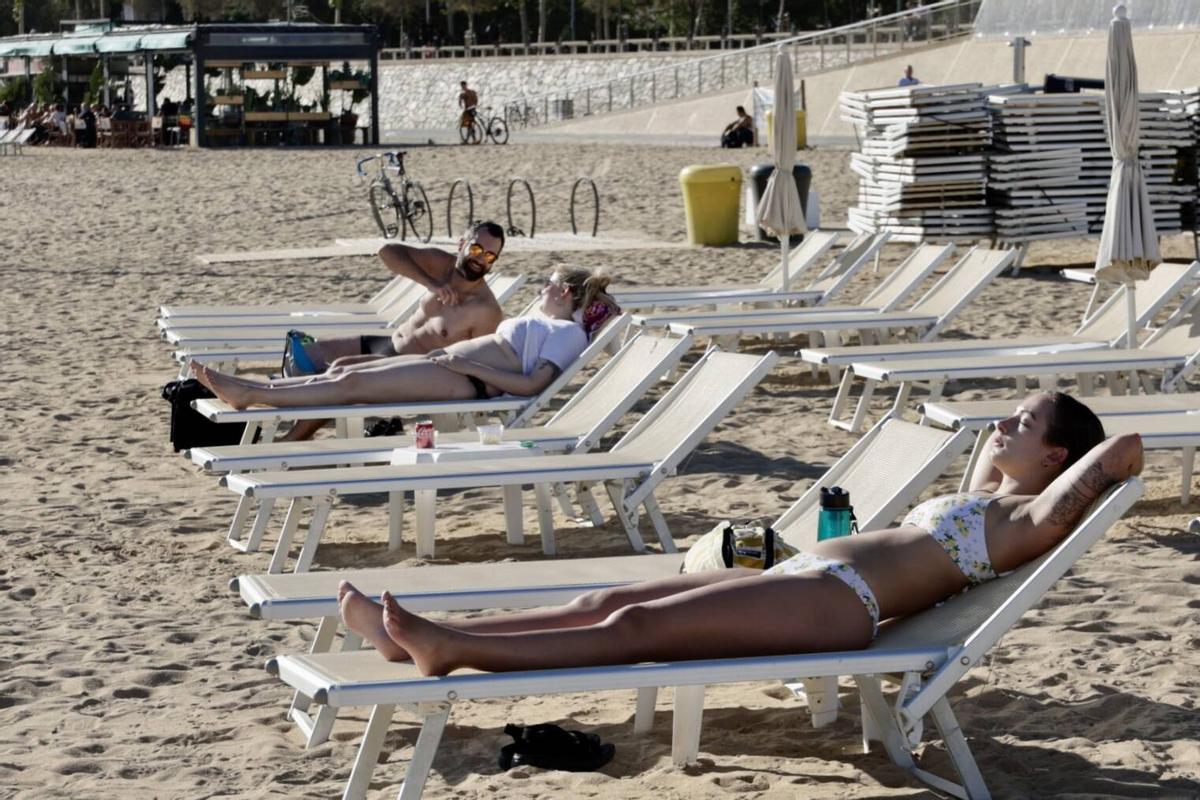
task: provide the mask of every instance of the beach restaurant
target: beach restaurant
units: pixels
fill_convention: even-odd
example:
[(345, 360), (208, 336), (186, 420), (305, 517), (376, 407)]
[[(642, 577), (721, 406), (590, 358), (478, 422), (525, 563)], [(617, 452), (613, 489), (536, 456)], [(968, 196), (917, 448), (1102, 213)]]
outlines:
[[(79, 87), (98, 66), (103, 73), (101, 101), (110, 106), (112, 81), (124, 74), (124, 85), (132, 87), (136, 108), (149, 120), (161, 118), (156, 97), (169, 89), (179, 118), (162, 123), (194, 146), (379, 143), (378, 104), (378, 33), (374, 25), (256, 24), (220, 24), (116, 26), (103, 21), (55, 34), (40, 34), (0, 38), (0, 65), (8, 64), (10, 77), (15, 63), (29, 81), (33, 71), (52, 69), (62, 78), (64, 103), (78, 103), (84, 95)], [(360, 126), (358, 108), (369, 119)]]

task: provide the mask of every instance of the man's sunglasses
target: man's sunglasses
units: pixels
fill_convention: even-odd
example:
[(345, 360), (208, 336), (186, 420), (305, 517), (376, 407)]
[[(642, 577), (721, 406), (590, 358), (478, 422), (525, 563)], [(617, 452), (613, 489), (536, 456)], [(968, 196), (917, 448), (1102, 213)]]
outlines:
[(496, 252), (486, 250), (483, 246), (476, 242), (472, 242), (468, 247), (467, 253), (470, 258), (477, 258), (482, 257), (483, 262), (489, 266), (493, 265), (499, 257)]

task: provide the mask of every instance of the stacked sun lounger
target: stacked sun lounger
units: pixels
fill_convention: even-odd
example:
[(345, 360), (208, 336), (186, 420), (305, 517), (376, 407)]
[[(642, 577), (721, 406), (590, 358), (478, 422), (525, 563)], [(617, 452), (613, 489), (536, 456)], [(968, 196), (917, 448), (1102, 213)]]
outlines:
[(860, 152), (853, 154), (850, 167), (860, 178), (857, 204), (848, 209), (848, 227), (859, 233), (891, 232), (894, 241), (975, 240), (992, 232), (992, 214), (985, 201), (989, 123), (983, 87), (979, 84), (917, 86), (841, 94), (841, 118), (857, 126), (862, 141)]
[[(1001, 241), (1016, 242), (1093, 235), (1101, 233), (1112, 166), (1105, 124), (1103, 94), (1025, 94), (988, 97), (995, 153), (991, 156), (988, 183), (990, 201), (995, 208), (996, 232)], [(1195, 201), (1195, 180), (1183, 181), (1177, 172), (1180, 151), (1194, 146), (1195, 137), (1185, 95), (1171, 91), (1141, 94), (1141, 161), (1158, 232), (1169, 233), (1181, 231), (1181, 208)]]

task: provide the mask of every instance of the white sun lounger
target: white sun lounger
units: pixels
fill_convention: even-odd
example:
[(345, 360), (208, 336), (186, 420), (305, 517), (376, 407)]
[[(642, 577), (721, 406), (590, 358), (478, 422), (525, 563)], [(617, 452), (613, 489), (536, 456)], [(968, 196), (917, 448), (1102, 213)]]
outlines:
[(37, 130), (30, 128), (23, 124), (4, 133), (0, 138), (0, 154), (11, 154), (16, 155), (21, 153), (24, 147), (32, 138)]
[[(407, 608), (416, 611), (458, 611), (488, 608), (524, 608), (564, 603), (589, 590), (677, 575), (682, 563), (682, 554), (662, 554), (554, 561), (552, 567), (542, 561), (290, 574), (242, 575), (230, 584), (247, 604), (251, 616), (275, 621), (322, 617), (310, 653), (330, 651), (339, 623), (336, 587), (345, 579), (376, 600), (387, 589)], [(785, 540), (802, 549), (815, 544), (820, 488), (838, 485), (850, 493), (862, 531), (889, 526), (967, 447), (971, 437), (968, 431), (951, 432), (887, 418), (866, 433), (771, 525)], [(309, 747), (325, 739), (333, 720), (333, 710), (326, 708), (313, 715), (306, 713), (311, 699), (297, 695), (290, 715), (305, 732)], [(356, 650), (361, 640), (346, 631), (341, 649)], [(837, 704), (828, 702), (819, 721), (831, 721)], [(819, 694), (817, 685), (806, 686), (811, 703)]]
[[(629, 316), (624, 314), (610, 322), (596, 334), (580, 356), (540, 393), (532, 397), (505, 395), (484, 399), (325, 406), (281, 407), (259, 407), (237, 410), (217, 399), (204, 399), (193, 401), (192, 406), (198, 413), (215, 422), (245, 423), (245, 428), (240, 444), (254, 444), (256, 435), (261, 432), (261, 442), (270, 443), (280, 423), (311, 419), (334, 420), (339, 437), (350, 436), (350, 421), (360, 424), (369, 417), (453, 415), (468, 421), (487, 415), (497, 415), (505, 425), (526, 424), (529, 418), (572, 380), (581, 369), (616, 342), (629, 326)], [(357, 436), (361, 433), (360, 429), (352, 433)]]
[(173, 330), (186, 331), (197, 331), (236, 327), (261, 327), (289, 325), (293, 327), (302, 327), (320, 324), (364, 325), (378, 322), (380, 327), (393, 326), (410, 316), (428, 292), (422, 285), (404, 278), (396, 278), (384, 290), (385, 298), (379, 305), (379, 310), (374, 312), (351, 312), (322, 309), (300, 309), (289, 311), (266, 311), (255, 314), (224, 314), (159, 317), (155, 326), (163, 333)]
[[(300, 328), (306, 332), (325, 337), (364, 335), (388, 335), (418, 307), (427, 290), (415, 285), (405, 292), (404, 298), (397, 303), (392, 316), (386, 319), (372, 317), (359, 322), (358, 317), (322, 316), (298, 318), (280, 317), (232, 321), (225, 320), (214, 324), (197, 322), (192, 318), (161, 330), (161, 335), (171, 344), (191, 349), (241, 347), (260, 347), (279, 343), (290, 330)], [(525, 275), (489, 275), (489, 284), (498, 301), (509, 298), (525, 281)]]
[(801, 309), (791, 308), (739, 310), (708, 312), (686, 311), (634, 316), (634, 325), (646, 328), (665, 327), (675, 322), (691, 323), (700, 326), (734, 317), (742, 318), (748, 316), (768, 319), (775, 315), (785, 315), (789, 319), (811, 315), (825, 315), (833, 313), (863, 313), (877, 311), (890, 312), (921, 285), (926, 279), (955, 249), (953, 244), (941, 245), (923, 244), (914, 248), (913, 252), (857, 305), (832, 305), (826, 304), (865, 264), (871, 253), (864, 253), (862, 258), (852, 263), (844, 272), (824, 274), (812, 283), (813, 290), (820, 293), (810, 308)]
[[(579, 497), (588, 510), (597, 505), (590, 486), (601, 483), (607, 492), (633, 549), (640, 553), (646, 548), (638, 530), (637, 509), (644, 506), (665, 552), (674, 552), (674, 543), (653, 494), (658, 485), (677, 470), (681, 462), (747, 393), (768, 373), (778, 358), (773, 352), (757, 358), (711, 350), (606, 453), (547, 455), (483, 461), (304, 470), (227, 475), (221, 482), (242, 497), (271, 500), (290, 499), (289, 520), (298, 518), (298, 503), (309, 498), (315, 509), (294, 571), (305, 572), (311, 564), (328, 515), (332, 497), (360, 493), (413, 491), (433, 493), (437, 490), (533, 485), (539, 496), (539, 524), (543, 550), (547, 555), (555, 553), (554, 530), (548, 486), (559, 483), (580, 483)], [(290, 537), (297, 527), (285, 523), (270, 568), (281, 569), (290, 549)], [(433, 557), (433, 538), (416, 543), (418, 556)], [(519, 504), (506, 510), (510, 533), (520, 511)]]
[(1141, 373), (1162, 370), (1161, 390), (1172, 391), (1179, 388), (1200, 362), (1200, 290), (1139, 348), (1072, 351), (1057, 353), (1013, 353), (984, 356), (855, 363), (850, 366), (851, 373), (866, 382), (853, 421), (861, 420), (877, 384), (888, 381), (901, 384), (893, 408), (896, 414), (903, 414), (914, 385), (926, 385), (929, 391), (929, 402), (937, 402), (941, 397), (947, 382), (977, 378), (1013, 377), (1019, 379), (1018, 391), (1024, 391), (1024, 377), (1033, 376), (1057, 377), (1076, 374), (1081, 395), (1093, 394), (1095, 375), (1108, 375), (1110, 392), (1121, 393), (1125, 388), (1117, 378), (1119, 373), (1130, 373), (1129, 389), (1136, 392), (1139, 386), (1149, 394), (1155, 389)]
[[(1145, 449), (1177, 449), (1181, 451), (1181, 502), (1187, 504), (1190, 500), (1196, 447), (1200, 442), (1200, 393), (1170, 394), (1083, 398), (1083, 402), (1101, 418), (1106, 434), (1110, 436), (1132, 433), (1140, 434)], [(1009, 416), (1013, 411), (1017, 401), (970, 401), (961, 403), (947, 402), (921, 404), (923, 419), (954, 429), (976, 432), (977, 436), (967, 473), (969, 475), (994, 427), (994, 421)]]
[[(569, 400), (544, 426), (526, 427), (536, 408), (528, 408), (503, 435), (510, 442), (532, 441), (541, 453), (580, 453), (592, 450), (630, 408), (655, 384), (674, 368), (691, 345), (690, 340), (670, 340), (640, 335), (633, 338), (588, 381)], [(207, 471), (217, 473), (378, 464), (389, 464), (396, 448), (412, 447), (411, 435), (194, 448), (184, 454)], [(227, 542), (243, 552), (256, 552), (273, 511), (274, 500), (264, 501), (256, 510), (256, 515), (245, 537), (245, 525), (254, 501), (242, 496), (230, 528)], [(434, 495), (427, 493), (416, 497), (418, 542), (432, 542)], [(403, 492), (389, 493), (389, 548), (395, 550), (401, 545), (403, 521)], [(438, 446), (477, 442), (476, 431), (439, 434)], [(561, 487), (555, 486), (553, 490), (565, 512), (574, 517), (574, 509)], [(506, 508), (520, 501), (520, 487), (505, 487)], [(520, 539), (522, 526), (519, 517), (509, 517), (510, 539)], [(489, 450), (481, 447), (476, 457), (488, 459)], [(289, 524), (296, 524), (298, 517), (289, 515)]]
[[(885, 233), (874, 236), (862, 236), (848, 247), (824, 270), (802, 290), (808, 295), (807, 302), (813, 306), (824, 306), (843, 289), (886, 243), (890, 235)], [(807, 311), (811, 313), (815, 309), (799, 309), (792, 307), (781, 308), (735, 309), (708, 311), (686, 310), (633, 315), (633, 326), (650, 329), (669, 328), (672, 324), (696, 319), (714, 323), (729, 318), (740, 318), (747, 315), (761, 315), (768, 318), (774, 315), (790, 315)]]
[[(625, 310), (678, 306), (707, 306), (716, 307), (746, 304), (761, 304), (808, 303), (820, 296), (817, 290), (782, 290), (782, 271), (777, 263), (759, 283), (744, 285), (648, 286), (610, 286), (609, 291)], [(839, 231), (809, 231), (801, 243), (788, 254), (789, 280), (794, 281), (812, 269), (834, 245), (839, 237)], [(844, 254), (862, 247), (866, 237), (860, 237), (843, 249)]]
[(202, 305), (164, 304), (159, 307), (159, 318), (177, 320), (204, 317), (256, 317), (276, 314), (319, 315), (327, 314), (362, 315), (376, 315), (384, 312), (395, 298), (414, 282), (405, 276), (396, 275), (366, 301), (355, 303), (325, 303), (319, 302), (273, 303), (250, 305), (214, 304)]
[(811, 310), (799, 310), (791, 313), (754, 312), (701, 322), (672, 322), (667, 327), (674, 335), (712, 336), (723, 342), (735, 337), (772, 334), (819, 334), (827, 339), (857, 334), (861, 341), (884, 339), (912, 329), (918, 339), (931, 340), (970, 301), (1015, 258), (1015, 252), (973, 248), (907, 311), (868, 311), (846, 312)]
[[(984, 798), (991, 796), (946, 696), (967, 673), (1130, 507), (1145, 491), (1140, 479), (1132, 478), (1107, 492), (1068, 536), (1048, 554), (1003, 577), (954, 596), (937, 607), (887, 626), (869, 647), (859, 651), (750, 658), (705, 660), (497, 673), (462, 671), (443, 677), (422, 677), (411, 664), (389, 663), (373, 651), (275, 657), (268, 661), (267, 670), (304, 695), (335, 709), (368, 705), (372, 710), (343, 798), (363, 798), (397, 705), (414, 712), (422, 725), (399, 795), (400, 800), (420, 798), (453, 704), (472, 701), (564, 693), (638, 689), (634, 731), (647, 732), (652, 724), (655, 694), (660, 687), (675, 687), (672, 760), (681, 765), (697, 759), (705, 685), (712, 684), (854, 675), (863, 708), (864, 743), (880, 739), (891, 760), (916, 778), (957, 797)], [(921, 769), (914, 758), (927, 713), (934, 719), (961, 785)], [(901, 692), (891, 705), (883, 693), (881, 675), (901, 673)]]

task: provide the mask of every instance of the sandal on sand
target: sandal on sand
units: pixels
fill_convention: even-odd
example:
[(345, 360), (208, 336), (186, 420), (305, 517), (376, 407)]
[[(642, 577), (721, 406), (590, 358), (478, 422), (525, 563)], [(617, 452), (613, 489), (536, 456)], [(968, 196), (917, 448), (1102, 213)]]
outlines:
[(514, 743), (502, 746), (498, 763), (503, 771), (515, 766), (531, 766), (546, 769), (581, 772), (598, 770), (612, 759), (615, 753), (615, 745), (603, 744), (598, 735), (576, 731), (568, 731), (556, 725), (546, 724), (523, 726), (507, 724), (504, 732), (514, 738)]

